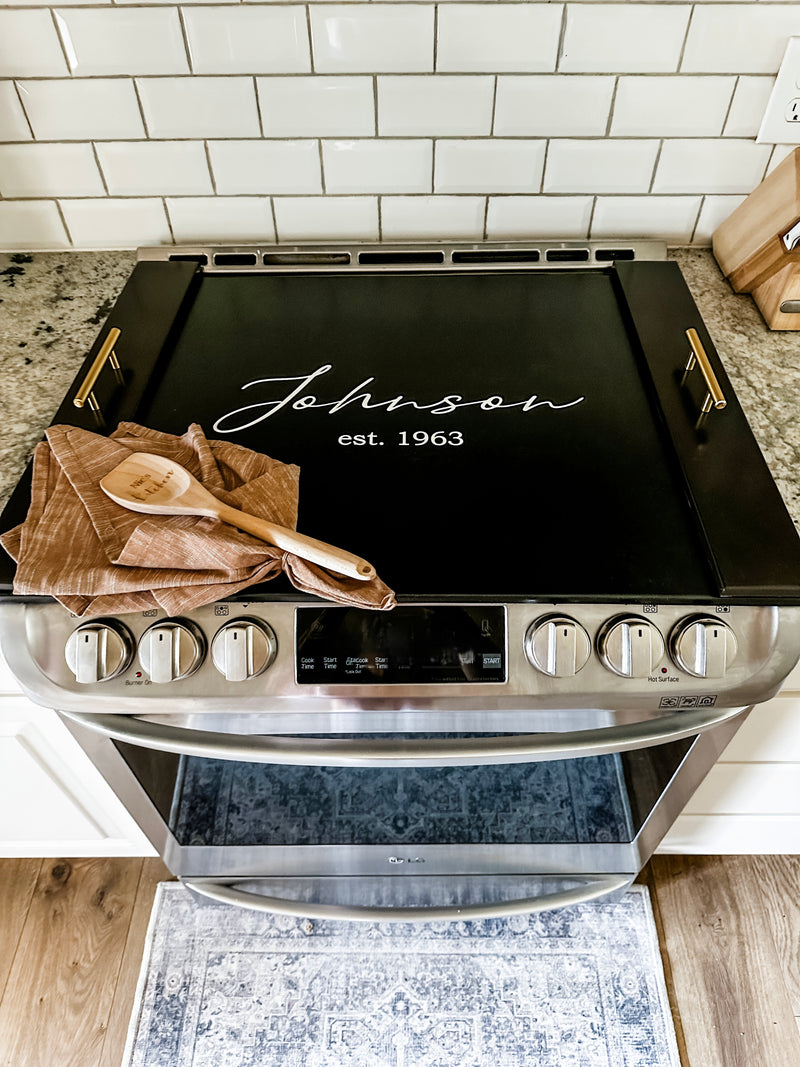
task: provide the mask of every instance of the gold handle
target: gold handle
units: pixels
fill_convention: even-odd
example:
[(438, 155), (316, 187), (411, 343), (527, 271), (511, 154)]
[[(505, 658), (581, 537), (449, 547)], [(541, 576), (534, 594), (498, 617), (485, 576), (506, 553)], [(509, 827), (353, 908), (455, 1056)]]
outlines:
[(114, 347), (122, 332), (117, 328), (112, 328), (97, 355), (73, 400), (74, 407), (82, 408), (88, 400), (88, 405), (93, 412), (98, 413), (99, 407), (93, 392), (94, 386), (106, 362), (114, 369), (117, 379), (122, 382), (122, 376), (119, 362), (114, 351)]
[(701, 408), (701, 420), (710, 412), (711, 408), (722, 409), (726, 407), (727, 402), (697, 332), (694, 328), (686, 329), (686, 336), (690, 345), (690, 355), (683, 374), (682, 385), (686, 380), (688, 375), (694, 368), (696, 364), (699, 368), (708, 391)]

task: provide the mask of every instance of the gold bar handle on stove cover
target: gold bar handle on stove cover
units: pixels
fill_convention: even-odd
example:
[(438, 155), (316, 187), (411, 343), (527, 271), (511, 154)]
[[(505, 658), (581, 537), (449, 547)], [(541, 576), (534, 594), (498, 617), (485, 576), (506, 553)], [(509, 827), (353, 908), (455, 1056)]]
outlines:
[(121, 332), (117, 327), (110, 329), (108, 335), (73, 399), (74, 407), (83, 408), (86, 403), (95, 414), (99, 414), (99, 406), (93, 391), (96, 382), (107, 361), (113, 369), (119, 382), (123, 381), (120, 364), (114, 351), (114, 347), (120, 336)]
[(690, 328), (685, 332), (690, 345), (689, 358), (685, 367), (681, 385), (685, 383), (689, 374), (695, 366), (699, 367), (707, 389), (707, 393), (701, 408), (700, 422), (713, 408), (722, 409), (726, 407), (727, 402), (715, 374), (696, 329)]

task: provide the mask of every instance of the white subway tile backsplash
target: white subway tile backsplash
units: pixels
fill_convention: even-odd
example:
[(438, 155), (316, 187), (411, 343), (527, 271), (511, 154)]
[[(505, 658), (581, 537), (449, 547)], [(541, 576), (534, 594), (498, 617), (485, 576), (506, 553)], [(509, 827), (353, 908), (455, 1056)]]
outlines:
[(695, 8), (687, 39), (681, 70), (685, 72), (701, 72), (743, 74), (776, 74), (785, 50), (787, 37), (800, 33), (800, 6), (796, 3), (760, 3), (743, 4), (698, 4)]
[(660, 239), (675, 244), (686, 244), (690, 242), (698, 216), (702, 197), (615, 196), (611, 197), (599, 196), (596, 201), (591, 230), (591, 238), (614, 237), (645, 238)]
[(0, 141), (14, 141), (31, 140), (32, 135), (13, 82), (3, 80), (0, 84)]
[(611, 136), (718, 136), (721, 132), (731, 100), (735, 84), (734, 77), (666, 76), (622, 76), (618, 82)]
[(66, 196), (104, 196), (104, 190), (91, 145), (82, 143), (68, 144), (32, 144), (0, 145), (0, 194), (5, 198), (49, 197)]
[(437, 70), (447, 72), (477, 72), (514, 71), (527, 72), (550, 71), (555, 70), (562, 15), (562, 5), (531, 3), (517, 4), (479, 3), (461, 4), (455, 3), (442, 6), (438, 13)]
[(433, 155), (432, 142), (428, 140), (371, 140), (325, 141), (322, 146), (326, 193), (332, 194), (365, 193), (395, 193), (432, 192)]
[(567, 5), (567, 19), (559, 70), (563, 72), (671, 72), (677, 69), (691, 8), (688, 4), (592, 3)]
[(594, 197), (550, 196), (541, 195), (531, 196), (511, 196), (493, 196), (489, 198), (487, 221), (487, 235), (488, 239), (563, 238), (587, 238)]
[(615, 79), (611, 76), (555, 75), (501, 75), (497, 80), (494, 131), (495, 135), (562, 136), (602, 136), (606, 131)]
[(0, 201), (0, 244), (4, 251), (67, 248), (70, 243), (55, 202), (51, 201), (16, 201), (6, 202)]
[(213, 191), (204, 143), (195, 141), (143, 141), (139, 142), (109, 142), (96, 145), (97, 154), (109, 193), (114, 196), (210, 195)]
[(373, 78), (361, 76), (326, 76), (317, 75), (308, 77), (273, 77), (256, 79), (263, 128), (265, 137), (332, 136), (369, 136), (375, 133), (375, 111)]
[(60, 205), (74, 245), (79, 248), (125, 248), (147, 245), (171, 244), (172, 240), (162, 199), (116, 199), (108, 198), (103, 200), (61, 200)]
[(731, 106), (723, 132), (724, 136), (743, 137), (755, 137), (759, 130), (775, 79), (768, 76), (742, 76), (738, 78)]
[(554, 140), (549, 143), (544, 184), (544, 192), (601, 193), (644, 193), (649, 189), (659, 144), (657, 140)]
[(751, 141), (730, 139), (704, 140), (677, 140), (665, 140), (660, 157), (653, 187), (654, 193), (694, 193), (727, 194), (749, 193), (763, 179), (771, 152), (771, 146), (755, 144)]
[(189, 68), (177, 8), (114, 8), (98, 9), (58, 9), (55, 14), (72, 73), (78, 76), (127, 74), (132, 75), (171, 74), (188, 73)]
[(282, 141), (247, 141), (231, 140), (227, 141), (209, 141), (208, 148), (212, 171), (218, 194), (224, 195), (250, 193), (267, 194), (322, 193), (318, 142), (314, 140)]
[(377, 78), (378, 114), (378, 130), (381, 135), (424, 135), (443, 136), (488, 135), (491, 131), (494, 85), (494, 78), (482, 75), (469, 76), (437, 75), (436, 76), (382, 77)]
[(69, 73), (63, 50), (50, 11), (46, 9), (31, 10), (0, 10), (0, 77), (62, 76)]
[(322, 73), (409, 72), (432, 71), (434, 50), (434, 7), (420, 4), (354, 4), (337, 5), (313, 4), (309, 8), (315, 70)]
[(255, 137), (260, 135), (255, 89), (252, 78), (231, 76), (224, 78), (195, 76), (191, 78), (143, 78), (137, 82), (149, 135), (154, 138)]
[(694, 235), (694, 243), (706, 245), (710, 244), (714, 231), (747, 197), (740, 195), (738, 196), (705, 196)]
[(176, 243), (217, 242), (274, 242), (275, 234), (269, 199), (265, 197), (216, 197), (202, 198), (190, 197), (166, 200), (167, 209)]
[(382, 197), (381, 202), (382, 236), (384, 240), (425, 239), (457, 239), (478, 240), (483, 238), (486, 197), (434, 195), (436, 196)]
[(341, 240), (378, 240), (378, 203), (375, 197), (351, 197), (333, 196), (319, 198), (283, 197), (273, 200), (278, 241)]
[(310, 71), (310, 49), (305, 7), (298, 5), (275, 5), (241, 6), (235, 7), (189, 6), (182, 8), (192, 70), (196, 73), (205, 74), (233, 73), (254, 74), (279, 73), (301, 73)]
[(461, 140), (441, 140), (436, 143), (434, 187), (436, 193), (535, 193), (539, 191), (543, 169), (546, 144), (545, 140), (506, 140), (498, 138)]
[(132, 79), (91, 78), (86, 79), (31, 80), (18, 82), (20, 97), (37, 140), (99, 140), (115, 138), (143, 138), (145, 132)]

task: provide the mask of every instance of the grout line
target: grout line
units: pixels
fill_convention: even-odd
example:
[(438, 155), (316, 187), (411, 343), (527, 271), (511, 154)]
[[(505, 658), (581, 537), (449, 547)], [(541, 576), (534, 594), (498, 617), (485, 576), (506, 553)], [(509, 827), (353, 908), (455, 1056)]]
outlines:
[(178, 13), (178, 18), (185, 52), (185, 56), (190, 74), (193, 75), (196, 73), (193, 68), (192, 56), (184, 19), (184, 8), (180, 5), (177, 9)]
[(615, 111), (616, 102), (620, 80), (619, 74), (615, 79), (609, 104), (609, 111), (605, 133), (605, 137), (609, 139), (611, 138), (611, 132)]
[(26, 110), (22, 91), (18, 83), (18, 80), (13, 80), (12, 83), (13, 87), (22, 109), (24, 118), (30, 132), (32, 140), (37, 141), (31, 120)]
[(729, 120), (740, 79), (738, 75), (735, 80), (723, 121), (719, 135), (720, 138), (724, 137), (725, 129)]
[(167, 197), (162, 195), (161, 200), (168, 226), (169, 231), (173, 244), (177, 244), (173, 228), (173, 224), (167, 202)]
[(253, 89), (255, 97), (256, 109), (261, 139), (265, 139), (264, 132), (264, 127), (260, 99), (257, 82), (257, 76), (253, 75)]
[(322, 194), (326, 195), (326, 180), (322, 142), (321, 138), (317, 140), (318, 154), (320, 169), (320, 175)]
[(66, 233), (69, 242), (72, 247), (75, 247), (75, 243), (70, 230), (59, 199), (55, 198), (54, 201), (58, 214)]
[(655, 181), (665, 140), (662, 138), (659, 142), (653, 166), (651, 178), (647, 192), (647, 194), (653, 194), (654, 186)]
[(490, 196), (487, 194), (485, 199), (483, 227), (483, 239), (484, 241), (488, 240), (488, 219)]
[(435, 195), (436, 186), (435, 182), (436, 174), (436, 167), (438, 148), (438, 140), (435, 138), (431, 138), (431, 176), (430, 195)]
[(383, 195), (377, 195), (377, 211), (378, 233), (378, 240), (382, 241), (383, 239), (382, 203), (383, 199)]
[(595, 194), (592, 199), (592, 205), (590, 211), (590, 215), (587, 226), (587, 239), (592, 240), (591, 235), (594, 222), (594, 218), (599, 197)]
[(270, 208), (273, 224), (276, 243), (279, 243), (278, 230), (277, 217), (275, 209), (275, 200), (274, 196), (269, 196), (269, 200)]
[[(67, 68), (67, 76), (72, 78), (73, 70), (69, 58), (69, 51), (64, 35), (59, 24), (60, 20), (55, 8), (50, 8), (51, 19), (54, 26), (57, 37)], [(69, 33), (65, 25), (64, 33)]]
[(150, 137), (149, 129), (145, 112), (138, 85), (136, 78), (132, 78), (133, 87), (145, 133), (145, 139), (149, 141)]
[(687, 22), (686, 30), (684, 36), (679, 55), (675, 73), (681, 73), (682, 66), (694, 16), (695, 6), (692, 4)]
[(106, 196), (110, 195), (105, 175), (97, 150), (96, 144), (92, 140), (91, 146), (96, 165), (98, 169)]
[(205, 155), (209, 176), (211, 183), (213, 195), (218, 195), (216, 178), (210, 152), (210, 147), (208, 139), (203, 141)]
[(695, 237), (706, 199), (705, 195), (700, 197), (700, 202), (698, 206), (697, 212), (691, 232), (690, 239), (690, 244), (694, 244)]
[(312, 30), (310, 14), (310, 7), (307, 3), (305, 6), (306, 24), (308, 39), (310, 70), (312, 74), (316, 73), (315, 66), (315, 61)]
[(433, 65), (432, 69), (435, 74), (437, 72), (438, 58), (438, 36), (439, 14), (439, 4), (434, 4), (433, 39)]
[(499, 75), (495, 74), (494, 78), (491, 110), (490, 131), (489, 136), (494, 138), (495, 134), (496, 110), (497, 102), (499, 79)]
[(559, 35), (556, 52), (555, 72), (559, 72), (560, 64), (562, 59), (567, 27), (567, 19), (568, 15), (567, 8), (567, 3), (563, 3), (562, 14)]
[(374, 122), (374, 134), (377, 138), (379, 135), (379, 129), (378, 118), (379, 114), (378, 95), (378, 78), (377, 74), (373, 74), (372, 77), (373, 99), (373, 108), (374, 114), (373, 118)]

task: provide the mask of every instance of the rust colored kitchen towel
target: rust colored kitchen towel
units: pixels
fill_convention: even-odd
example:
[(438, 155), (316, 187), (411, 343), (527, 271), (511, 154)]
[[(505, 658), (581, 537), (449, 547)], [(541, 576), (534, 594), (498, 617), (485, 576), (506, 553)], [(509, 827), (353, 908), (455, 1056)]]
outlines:
[(386, 611), (395, 605), (394, 593), (378, 578), (365, 582), (340, 576), (214, 519), (185, 516), (147, 516), (132, 512), (111, 501), (98, 486), (101, 479), (134, 451), (156, 453), (181, 463), (213, 494), (228, 505), (290, 528), (296, 527), (300, 468), (285, 464), (230, 442), (207, 440), (200, 426), (193, 423), (182, 437), (170, 435), (131, 423), (123, 423), (108, 437), (67, 425), (50, 426), (34, 455), (31, 507), (23, 524), (0, 536), (0, 542), (17, 563), (14, 593), (52, 595), (77, 616), (86, 617), (161, 608), (172, 616), (233, 594), (284, 571), (295, 588), (343, 604)]

